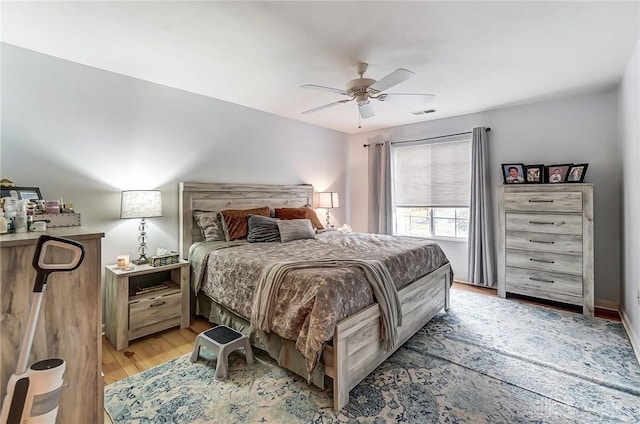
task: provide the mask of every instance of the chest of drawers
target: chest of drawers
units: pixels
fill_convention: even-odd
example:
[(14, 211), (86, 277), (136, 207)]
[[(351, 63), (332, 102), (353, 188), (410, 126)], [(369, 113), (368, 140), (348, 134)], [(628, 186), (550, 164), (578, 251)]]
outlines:
[(498, 246), (498, 295), (506, 298), (507, 292), (582, 306), (584, 315), (593, 316), (594, 309), (593, 232), (593, 186), (589, 184), (540, 184), (536, 185), (507, 185), (499, 187)]

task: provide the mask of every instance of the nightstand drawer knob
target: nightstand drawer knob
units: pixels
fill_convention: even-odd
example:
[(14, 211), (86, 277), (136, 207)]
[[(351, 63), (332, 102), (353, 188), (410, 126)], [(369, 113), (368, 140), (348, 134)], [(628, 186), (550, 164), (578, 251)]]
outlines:
[(163, 300), (163, 301), (158, 302), (150, 304), (150, 307), (156, 307), (161, 306), (166, 304), (166, 301)]

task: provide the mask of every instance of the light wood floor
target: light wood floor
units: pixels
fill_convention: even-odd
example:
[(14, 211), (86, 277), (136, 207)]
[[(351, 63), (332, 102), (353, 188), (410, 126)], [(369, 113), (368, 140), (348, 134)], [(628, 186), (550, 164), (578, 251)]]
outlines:
[[(200, 316), (192, 319), (190, 327), (183, 329), (171, 329), (132, 341), (127, 348), (117, 351), (108, 339), (103, 335), (102, 352), (103, 370), (105, 384), (110, 384), (153, 367), (187, 353), (191, 353), (197, 335), (213, 325)], [(453, 289), (465, 290), (491, 296), (496, 296), (496, 289), (482, 288), (461, 283), (453, 283)], [(596, 308), (596, 316), (620, 320), (615, 311), (604, 310)], [(535, 304), (543, 304), (529, 299), (519, 299), (517, 300)], [(558, 306), (550, 306), (559, 309), (565, 309)]]

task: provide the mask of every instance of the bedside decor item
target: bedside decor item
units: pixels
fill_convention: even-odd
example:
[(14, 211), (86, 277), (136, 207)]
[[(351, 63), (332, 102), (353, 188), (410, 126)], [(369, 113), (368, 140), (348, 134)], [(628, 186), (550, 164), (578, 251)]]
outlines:
[(130, 258), (129, 255), (118, 255), (117, 258), (117, 265), (118, 269), (128, 269), (129, 267)]
[(584, 182), (584, 180), (588, 165), (588, 163), (583, 164), (575, 164), (570, 167), (567, 175), (566, 182), (571, 183), (580, 183)]
[(339, 207), (339, 196), (337, 192), (319, 192), (318, 195), (318, 208), (326, 208), (326, 228), (331, 228), (330, 221), (330, 209)]
[(151, 256), (149, 260), (148, 264), (153, 267), (163, 266), (168, 265), (175, 264), (179, 262), (179, 256), (177, 252), (170, 252), (161, 255)]
[(503, 164), (501, 166), (504, 182), (504, 184), (514, 184), (525, 183), (524, 172), (524, 164), (520, 163), (509, 163)]
[(146, 240), (146, 218), (159, 217), (163, 217), (162, 210), (161, 192), (158, 190), (130, 190), (121, 192), (121, 210), (120, 219), (131, 218), (142, 218), (138, 228), (140, 232), (138, 239), (140, 243), (138, 250), (140, 257), (132, 262), (137, 265), (148, 264)]
[(526, 183), (531, 184), (538, 184), (544, 182), (544, 170), (545, 168), (543, 164), (537, 165), (524, 165), (524, 171)]
[(565, 182), (569, 169), (573, 164), (560, 164), (558, 165), (551, 165), (546, 167), (546, 173), (545, 182), (550, 183), (561, 183)]

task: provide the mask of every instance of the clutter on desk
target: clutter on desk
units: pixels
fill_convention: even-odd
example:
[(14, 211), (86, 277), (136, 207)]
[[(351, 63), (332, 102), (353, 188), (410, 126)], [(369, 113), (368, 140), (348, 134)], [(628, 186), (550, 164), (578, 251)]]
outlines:
[(31, 231), (44, 231), (48, 228), (81, 226), (81, 215), (75, 212), (71, 203), (64, 203), (62, 198), (54, 200), (45, 200), (38, 187), (18, 187), (5, 176), (0, 182), (1, 197), (0, 202), (0, 234), (9, 233), (23, 233)]

